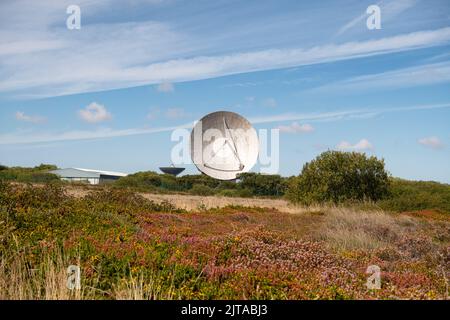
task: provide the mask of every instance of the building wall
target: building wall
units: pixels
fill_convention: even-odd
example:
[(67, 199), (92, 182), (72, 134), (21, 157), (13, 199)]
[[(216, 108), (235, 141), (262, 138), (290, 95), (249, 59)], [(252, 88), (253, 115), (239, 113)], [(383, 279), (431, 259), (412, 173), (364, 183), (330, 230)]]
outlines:
[(65, 177), (61, 177), (61, 180), (65, 181), (74, 182), (84, 182), (95, 185), (98, 184), (99, 184), (99, 178), (87, 178), (81, 177), (83, 178), (73, 177), (69, 178)]
[(100, 179), (99, 183), (110, 183), (115, 181), (119, 179), (121, 177), (117, 176), (107, 175), (102, 174), (100, 175)]

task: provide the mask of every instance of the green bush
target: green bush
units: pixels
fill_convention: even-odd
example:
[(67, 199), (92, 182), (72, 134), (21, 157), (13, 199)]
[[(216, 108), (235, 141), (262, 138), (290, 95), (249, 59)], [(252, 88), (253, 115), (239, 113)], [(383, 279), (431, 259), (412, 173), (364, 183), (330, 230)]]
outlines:
[(190, 189), (195, 185), (202, 185), (206, 186), (210, 188), (217, 188), (222, 182), (218, 180), (212, 178), (206, 175), (202, 174), (198, 175), (187, 175), (177, 178), (177, 180), (180, 185), (184, 190), (188, 190)]
[(0, 179), (13, 181), (35, 183), (46, 183), (52, 181), (59, 181), (59, 177), (57, 175), (49, 173), (48, 171), (57, 169), (57, 167), (53, 165), (45, 164), (40, 165), (32, 168), (16, 167), (12, 167), (0, 166)]
[(253, 195), (251, 191), (246, 189), (223, 189), (216, 193), (216, 195), (220, 196), (229, 197), (244, 197), (242, 198), (249, 197), (253, 197)]
[(410, 211), (430, 209), (438, 210), (443, 212), (450, 213), (450, 185), (435, 182), (417, 181), (409, 181), (396, 178), (391, 180), (390, 194), (389, 198), (382, 200), (377, 203), (382, 209), (400, 212), (405, 211)]
[(240, 181), (239, 186), (241, 189), (245, 189), (251, 192), (252, 195), (259, 196), (280, 196), (284, 194), (287, 186), (286, 182), (287, 178), (283, 178), (279, 175), (268, 175), (250, 172), (246, 173), (242, 173), (238, 177)]
[(84, 197), (82, 202), (88, 206), (86, 207), (91, 209), (106, 212), (114, 212), (134, 214), (138, 211), (171, 212), (179, 211), (171, 203), (167, 202), (156, 203), (156, 202), (147, 199), (140, 195), (128, 190), (123, 190), (115, 188), (101, 190), (90, 193)]
[(362, 153), (352, 152), (326, 151), (310, 162), (305, 164), (300, 175), (291, 181), (287, 194), (287, 198), (292, 201), (308, 205), (314, 203), (321, 203), (325, 202), (340, 203), (346, 201), (362, 201), (366, 200), (375, 201), (379, 200), (387, 196), (389, 188), (389, 176), (384, 167), (384, 160), (380, 160), (373, 156), (369, 157)]
[(204, 196), (213, 195), (215, 193), (213, 189), (207, 186), (199, 184), (195, 184), (191, 189), (190, 191), (192, 194)]
[(161, 186), (160, 186), (163, 190), (174, 191), (183, 191), (185, 190), (181, 184), (180, 185), (179, 178), (178, 178), (172, 175), (167, 174), (163, 174), (162, 176), (161, 174)]
[(127, 187), (147, 189), (161, 186), (162, 180), (160, 175), (152, 171), (146, 172), (140, 172), (123, 177), (114, 182), (114, 185), (122, 187)]

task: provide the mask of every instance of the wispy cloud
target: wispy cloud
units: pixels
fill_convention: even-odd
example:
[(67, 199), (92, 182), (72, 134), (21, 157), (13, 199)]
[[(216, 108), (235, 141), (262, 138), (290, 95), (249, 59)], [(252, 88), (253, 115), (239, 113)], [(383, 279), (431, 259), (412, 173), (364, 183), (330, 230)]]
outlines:
[[(0, 92), (10, 92), (27, 97), (35, 97), (52, 96), (113, 89), (165, 82), (177, 82), (204, 79), (241, 73), (321, 63), (376, 55), (434, 46), (450, 42), (450, 27), (427, 31), (416, 32), (372, 40), (351, 42), (340, 44), (328, 44), (307, 48), (273, 49), (214, 56), (200, 56), (184, 59), (173, 59), (163, 52), (173, 52), (179, 40), (166, 26), (148, 22), (146, 25), (138, 24), (106, 26), (97, 25), (86, 27), (83, 31), (83, 41), (79, 43), (71, 43), (70, 48), (94, 47), (88, 51), (52, 50), (44, 51), (35, 58), (41, 63), (37, 64), (28, 55), (3, 58), (2, 63), (3, 71), (0, 76)], [(94, 44), (90, 36), (98, 38), (94, 28), (101, 28), (100, 32), (112, 32), (110, 27), (117, 31), (117, 37), (101, 37), (109, 40)], [(160, 43), (160, 50), (151, 50), (141, 46), (141, 43)], [(129, 37), (136, 39), (133, 45), (138, 46), (141, 50), (130, 49), (125, 43)], [(77, 72), (64, 72), (70, 59), (72, 69)], [(159, 38), (152, 40), (149, 35)], [(143, 53), (152, 52), (150, 56)], [(119, 42), (124, 38), (124, 44)]]
[(337, 149), (345, 151), (357, 151), (372, 150), (373, 148), (372, 144), (366, 139), (361, 139), (360, 141), (354, 144), (349, 143), (351, 142), (345, 141), (341, 141), (336, 147)]
[(450, 108), (450, 103), (446, 103), (442, 104), (438, 104), (420, 105), (404, 107), (377, 108), (367, 109), (368, 108), (347, 110), (329, 112), (307, 113), (288, 113), (265, 116), (251, 118), (250, 122), (257, 124), (277, 122), (288, 121), (331, 121), (347, 119), (360, 119), (369, 118), (381, 114), (397, 112), (406, 112), (420, 110), (430, 110), (435, 109)]
[(422, 138), (418, 140), (418, 143), (426, 147), (428, 147), (434, 149), (440, 149), (444, 147), (444, 145), (438, 137), (432, 136), (433, 137), (428, 137)]
[(287, 125), (282, 125), (277, 127), (281, 132), (292, 133), (306, 133), (314, 131), (314, 129), (312, 125), (308, 124), (300, 124), (297, 122), (293, 122), (292, 124), (285, 126)]
[(20, 121), (33, 123), (37, 124), (46, 122), (47, 119), (44, 117), (36, 115), (28, 115), (23, 112), (19, 111), (15, 113), (15, 118)]
[(95, 102), (93, 102), (87, 106), (83, 109), (79, 110), (78, 113), (81, 119), (87, 122), (92, 123), (97, 123), (105, 121), (113, 119), (112, 118), (112, 116), (110, 112), (106, 110), (106, 108), (102, 105)]
[(446, 62), (429, 64), (413, 67), (405, 68), (398, 70), (374, 74), (355, 77), (341, 81), (325, 85), (308, 90), (310, 92), (339, 92), (347, 93), (350, 89), (353, 93), (356, 90), (363, 91), (382, 88), (387, 90), (396, 88), (429, 85), (450, 82), (450, 62)]
[(134, 128), (118, 130), (108, 128), (104, 128), (93, 130), (78, 130), (56, 133), (38, 133), (34, 132), (32, 133), (28, 132), (22, 133), (9, 133), (0, 135), (0, 145), (45, 143), (49, 142), (66, 141), (90, 140), (140, 135), (171, 131), (180, 128), (189, 128), (193, 126), (190, 122), (189, 124), (177, 126), (152, 128)]

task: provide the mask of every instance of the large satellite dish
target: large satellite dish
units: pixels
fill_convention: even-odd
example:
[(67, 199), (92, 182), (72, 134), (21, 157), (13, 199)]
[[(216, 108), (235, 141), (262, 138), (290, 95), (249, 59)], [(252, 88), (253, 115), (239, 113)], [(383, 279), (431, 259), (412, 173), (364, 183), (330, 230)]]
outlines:
[(224, 111), (219, 111), (208, 114), (196, 123), (191, 133), (191, 157), (193, 162), (200, 171), (213, 178), (223, 180), (229, 180), (236, 179), (237, 175), (240, 173), (249, 171), (256, 163), (258, 155), (259, 143), (256, 131), (252, 126), (248, 120), (236, 113)]

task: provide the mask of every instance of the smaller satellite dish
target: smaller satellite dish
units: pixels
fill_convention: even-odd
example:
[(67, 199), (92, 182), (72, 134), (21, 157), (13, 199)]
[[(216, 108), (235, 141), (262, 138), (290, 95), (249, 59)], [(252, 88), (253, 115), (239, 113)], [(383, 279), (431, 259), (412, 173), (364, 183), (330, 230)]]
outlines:
[(185, 168), (180, 167), (176, 167), (172, 165), (173, 166), (167, 167), (159, 167), (159, 168), (163, 173), (168, 174), (175, 176), (176, 176), (185, 170)]
[(236, 113), (225, 111), (219, 111), (208, 114), (196, 123), (191, 133), (191, 157), (193, 162), (201, 172), (216, 179), (223, 180), (231, 180), (236, 179), (238, 174), (249, 171), (257, 161), (259, 144), (257, 133), (248, 120)]

